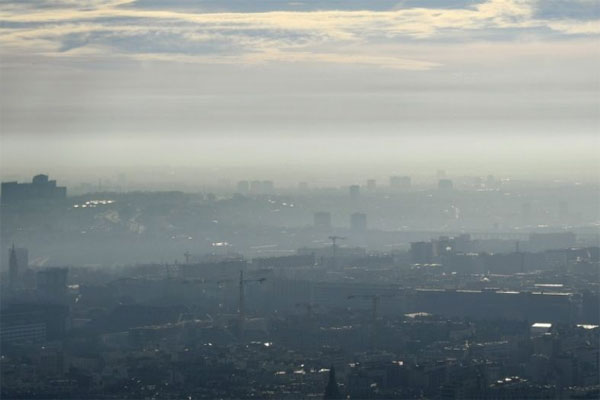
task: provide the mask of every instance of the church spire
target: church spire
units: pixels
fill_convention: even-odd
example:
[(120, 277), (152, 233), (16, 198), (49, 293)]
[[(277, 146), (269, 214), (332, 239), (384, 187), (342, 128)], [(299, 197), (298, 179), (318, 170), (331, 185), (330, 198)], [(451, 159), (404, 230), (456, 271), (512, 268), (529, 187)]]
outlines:
[(9, 284), (14, 287), (16, 285), (18, 278), (19, 266), (15, 247), (13, 242), (11, 249), (10, 248), (9, 261)]
[(339, 389), (336, 379), (335, 370), (334, 366), (332, 365), (329, 372), (329, 379), (325, 391), (324, 395), (324, 399), (341, 399), (341, 395)]

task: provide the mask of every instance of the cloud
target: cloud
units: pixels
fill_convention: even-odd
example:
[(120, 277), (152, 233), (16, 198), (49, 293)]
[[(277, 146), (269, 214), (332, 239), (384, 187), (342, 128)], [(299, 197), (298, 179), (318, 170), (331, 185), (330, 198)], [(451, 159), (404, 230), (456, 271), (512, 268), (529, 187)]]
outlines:
[[(4, 10), (0, 15), (1, 39), (4, 54), (25, 50), (49, 56), (67, 56), (77, 49), (87, 48), (91, 52), (107, 52), (113, 56), (166, 58), (178, 55), (177, 59), (200, 62), (235, 62), (254, 63), (277, 62), (303, 62), (365, 64), (391, 68), (428, 70), (440, 64), (431, 59), (415, 59), (388, 54), (370, 54), (370, 46), (393, 41), (446, 40), (489, 40), (491, 31), (496, 40), (512, 40), (519, 35), (545, 37), (549, 31), (564, 37), (571, 35), (595, 35), (600, 33), (600, 25), (596, 19), (581, 21), (575, 18), (581, 14), (550, 12), (537, 1), (509, 0), (470, 1), (466, 0), (445, 2), (431, 0), (417, 1), (354, 0), (325, 2), (326, 6), (314, 0), (300, 2), (262, 1), (227, 1), (91, 0), (85, 1), (62, 0), (3, 2)], [(354, 54), (342, 53), (335, 49), (353, 46)], [(592, 7), (590, 2), (579, 0), (578, 4), (585, 9)]]

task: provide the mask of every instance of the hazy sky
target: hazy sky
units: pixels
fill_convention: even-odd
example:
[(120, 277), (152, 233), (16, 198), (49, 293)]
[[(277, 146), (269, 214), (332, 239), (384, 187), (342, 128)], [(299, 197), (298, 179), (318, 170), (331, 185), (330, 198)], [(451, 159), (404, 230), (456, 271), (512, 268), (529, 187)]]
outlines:
[(39, 170), (59, 173), (68, 169), (84, 172), (95, 167), (161, 165), (244, 167), (345, 168), (358, 171), (363, 168), (396, 172), (443, 168), (452, 173), (507, 173), (561, 175), (597, 179), (600, 118), (600, 2), (596, 0), (334, 0), (324, 1), (238, 0), (90, 0), (0, 1), (1, 115), (1, 164), (3, 176), (26, 176)]

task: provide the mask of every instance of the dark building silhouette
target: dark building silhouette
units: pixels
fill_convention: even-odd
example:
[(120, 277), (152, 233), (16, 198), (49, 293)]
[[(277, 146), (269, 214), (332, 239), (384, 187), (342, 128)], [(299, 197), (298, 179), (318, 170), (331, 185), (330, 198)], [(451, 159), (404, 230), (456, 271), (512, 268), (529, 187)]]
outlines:
[(66, 198), (66, 187), (58, 187), (55, 180), (49, 180), (47, 175), (42, 174), (33, 176), (32, 183), (4, 182), (1, 185), (1, 193), (2, 203), (7, 204), (12, 204), (24, 201), (40, 199), (51, 200), (63, 199)]
[(326, 399), (340, 399), (341, 395), (336, 379), (335, 369), (333, 365), (332, 365), (329, 372), (329, 377), (328, 381), (323, 398)]
[(52, 304), (62, 304), (66, 301), (67, 293), (67, 282), (68, 268), (60, 268), (54, 267), (52, 268), (48, 268), (37, 272), (37, 289), (39, 300), (45, 302)]
[(47, 340), (57, 340), (63, 338), (67, 330), (69, 312), (68, 307), (64, 305), (35, 303), (28, 304), (25, 303), (21, 304), (10, 304), (6, 306), (3, 305), (0, 315), (0, 338), (3, 345), (11, 344), (42, 343)]
[(434, 252), (434, 247), (432, 242), (426, 242), (415, 242), (411, 243), (410, 254), (412, 262), (418, 264), (429, 264), (433, 262)]
[(26, 274), (28, 266), (28, 253), (27, 249), (23, 248), (16, 248), (13, 244), (9, 252), (9, 288), (15, 289), (23, 285), (22, 279), (24, 274)]

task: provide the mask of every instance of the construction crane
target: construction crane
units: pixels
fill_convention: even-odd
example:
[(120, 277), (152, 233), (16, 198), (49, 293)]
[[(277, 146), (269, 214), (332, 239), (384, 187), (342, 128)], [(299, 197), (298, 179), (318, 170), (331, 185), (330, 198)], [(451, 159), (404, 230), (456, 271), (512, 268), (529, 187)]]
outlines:
[(337, 261), (336, 257), (337, 249), (337, 241), (346, 239), (346, 237), (333, 235), (328, 237), (332, 242), (332, 255), (333, 267), (336, 268), (337, 266)]
[[(254, 279), (244, 279), (244, 274), (242, 270), (240, 272), (238, 283), (239, 292), (238, 305), (238, 309), (239, 329), (240, 339), (243, 338), (244, 327), (245, 317), (245, 298), (244, 289), (246, 284), (254, 282), (262, 283), (266, 281), (267, 279), (263, 277)], [(236, 281), (233, 279), (228, 279), (213, 281), (214, 280), (198, 279), (186, 279), (182, 281), (185, 284), (201, 284), (216, 283), (220, 289), (224, 283)]]
[(239, 329), (239, 337), (242, 341), (244, 336), (245, 312), (245, 299), (244, 288), (247, 283), (254, 282), (262, 283), (266, 281), (266, 278), (248, 279), (244, 279), (243, 269), (241, 270), (239, 280), (239, 300), (238, 311), (239, 323), (238, 327)]

